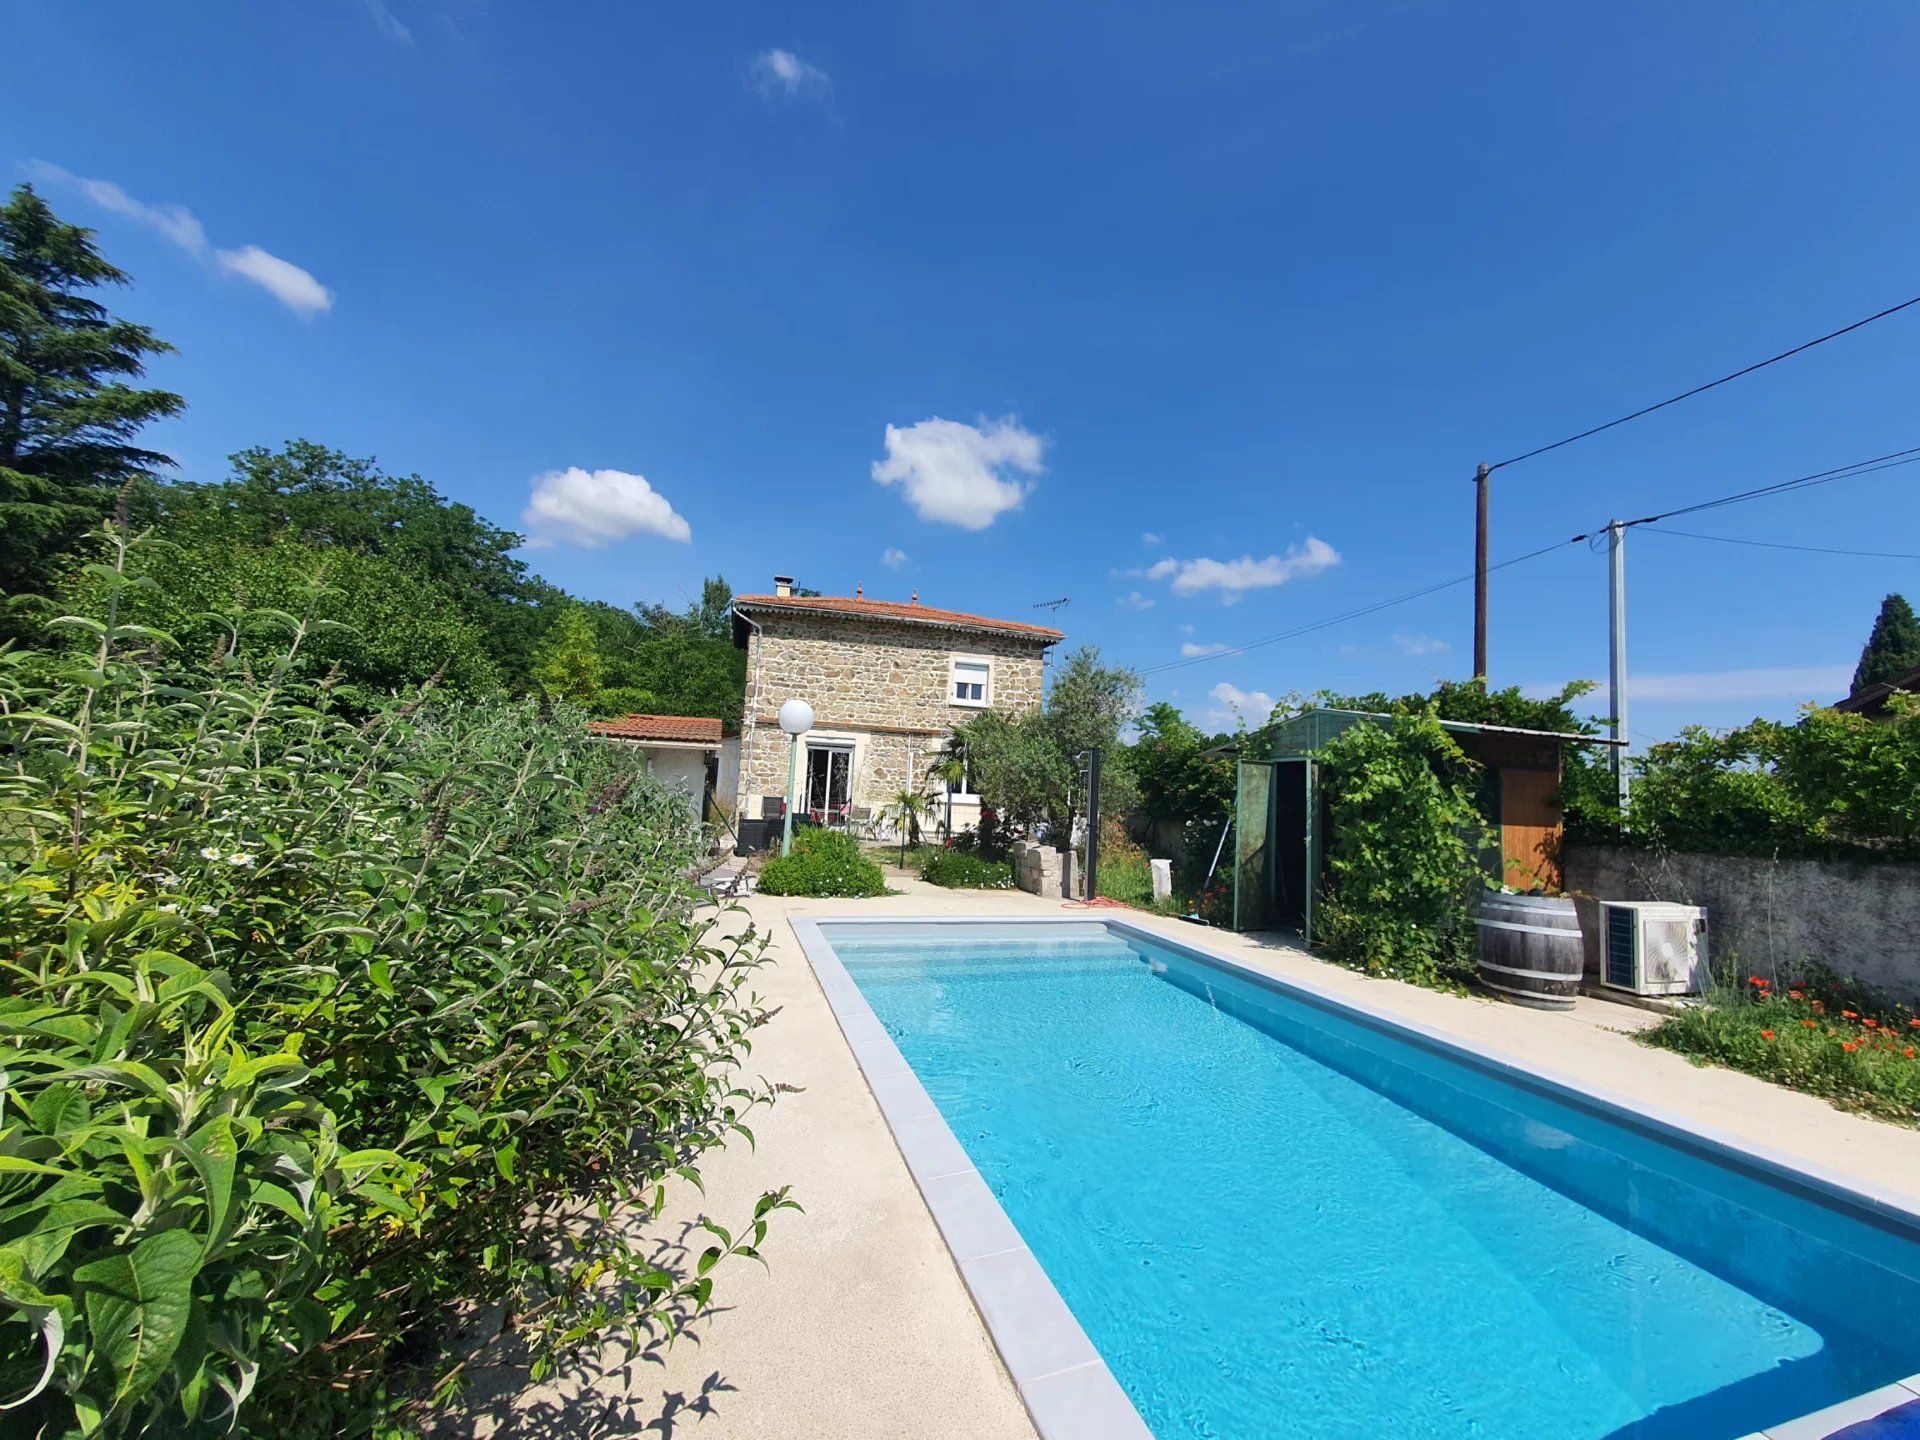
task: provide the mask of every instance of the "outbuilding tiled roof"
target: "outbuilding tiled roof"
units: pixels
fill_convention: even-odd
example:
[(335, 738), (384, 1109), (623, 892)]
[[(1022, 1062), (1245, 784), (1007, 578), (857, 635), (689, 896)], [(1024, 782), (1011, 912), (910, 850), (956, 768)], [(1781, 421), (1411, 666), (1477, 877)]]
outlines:
[(749, 595), (735, 597), (736, 610), (776, 610), (843, 615), (950, 627), (1029, 637), (1051, 643), (1065, 638), (1061, 630), (1022, 622), (1001, 620), (910, 603), (879, 601), (856, 597)]
[(719, 745), (723, 734), (722, 721), (713, 718), (631, 714), (623, 717), (588, 722), (590, 734), (626, 740), (696, 743)]

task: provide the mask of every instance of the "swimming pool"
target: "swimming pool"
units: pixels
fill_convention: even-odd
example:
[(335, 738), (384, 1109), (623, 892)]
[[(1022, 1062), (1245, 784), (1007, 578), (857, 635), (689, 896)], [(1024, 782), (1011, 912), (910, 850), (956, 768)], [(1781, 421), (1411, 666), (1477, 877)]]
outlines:
[[(1082, 1434), (1118, 1435), (1142, 1420), (1155, 1437), (1423, 1437), (1734, 1440), (1920, 1371), (1920, 1223), (1913, 1214), (1464, 1051), (1434, 1036), (1117, 922), (794, 921), (795, 927), (1036, 1420), (1079, 1413)], [(1119, 1416), (1104, 1385), (1117, 1384), (1140, 1419)]]

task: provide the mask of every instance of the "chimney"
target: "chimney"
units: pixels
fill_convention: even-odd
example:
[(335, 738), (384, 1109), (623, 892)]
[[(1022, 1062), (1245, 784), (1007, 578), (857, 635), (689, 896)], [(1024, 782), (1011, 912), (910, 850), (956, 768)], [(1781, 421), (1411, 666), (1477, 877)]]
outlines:
[(775, 575), (774, 580), (774, 593), (776, 597), (791, 597), (793, 588), (793, 576)]
[(863, 598), (864, 591), (863, 587), (863, 583), (857, 581), (855, 598), (859, 599)]
[(918, 595), (917, 588), (912, 591), (910, 604), (917, 606), (918, 604)]

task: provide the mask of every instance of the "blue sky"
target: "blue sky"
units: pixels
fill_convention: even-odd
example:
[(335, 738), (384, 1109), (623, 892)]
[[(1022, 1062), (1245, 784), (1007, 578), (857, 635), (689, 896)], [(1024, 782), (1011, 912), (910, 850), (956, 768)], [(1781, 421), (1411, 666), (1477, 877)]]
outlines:
[[(710, 572), (757, 591), (779, 570), (816, 587), (1029, 618), (1056, 596), (1070, 637), (1143, 669), (1298, 627), (1469, 569), (1473, 467), (1560, 437), (1917, 294), (1920, 6), (1889, 3), (1032, 5), (968, 3), (681, 6), (452, 0), (199, 0), (190, 6), (3, 0), (13, 90), (0, 115), (0, 161), (87, 224), (138, 283), (119, 303), (180, 347), (154, 374), (192, 403), (154, 436), (192, 479), (217, 478), (230, 450), (302, 435), (421, 474), (498, 521), (546, 536), (528, 558), (568, 589), (613, 601), (684, 600)], [(1920, 444), (1920, 307), (1730, 387), (1495, 477), (1495, 559), (1628, 517)], [(1834, 697), (1887, 590), (1920, 596), (1920, 563), (1718, 545), (1639, 530), (1629, 546), (1635, 732), (1643, 739)], [(1246, 695), (1420, 685), (1470, 669), (1470, 592), (1465, 586), (1292, 641), (1149, 674), (1150, 691), (1207, 720)], [(1493, 577), (1491, 653), (1496, 684), (1605, 675), (1605, 554), (1572, 546)], [(1853, 550), (1920, 550), (1919, 467), (1690, 518), (1701, 533)]]

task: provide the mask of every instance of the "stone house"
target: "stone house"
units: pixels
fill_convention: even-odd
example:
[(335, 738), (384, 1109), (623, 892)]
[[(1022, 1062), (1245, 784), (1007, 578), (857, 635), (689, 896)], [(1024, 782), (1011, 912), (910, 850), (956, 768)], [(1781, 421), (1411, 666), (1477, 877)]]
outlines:
[(922, 606), (916, 592), (908, 603), (841, 597), (796, 594), (790, 577), (780, 576), (771, 595), (738, 595), (733, 606), (735, 643), (747, 651), (737, 813), (746, 827), (779, 812), (777, 802), (787, 791), (790, 740), (778, 725), (779, 706), (796, 697), (811, 704), (816, 719), (795, 757), (796, 808), (825, 823), (869, 821), (902, 789), (937, 796), (935, 822), (944, 830), (950, 801), (955, 833), (976, 823), (980, 802), (963, 780), (950, 794), (928, 774), (945, 750), (954, 727), (987, 708), (1019, 713), (1039, 706), (1043, 695), (1045, 652), (1064, 638), (1053, 628)]

